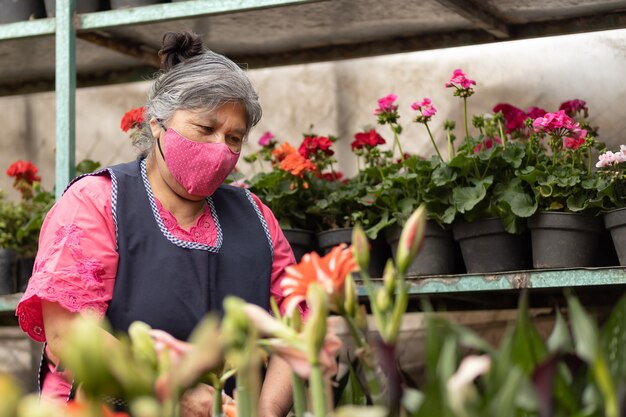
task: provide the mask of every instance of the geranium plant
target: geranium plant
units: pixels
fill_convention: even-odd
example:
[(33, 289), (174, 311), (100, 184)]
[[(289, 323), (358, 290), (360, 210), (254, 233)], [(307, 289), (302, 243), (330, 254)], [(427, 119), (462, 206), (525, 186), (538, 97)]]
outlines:
[(310, 185), (319, 168), (309, 159), (301, 155), (296, 148), (286, 142), (279, 145), (272, 134), (265, 133), (260, 139), (261, 150), (245, 160), (251, 164), (260, 161), (270, 162), (271, 170), (259, 172), (245, 182), (251, 192), (255, 193), (273, 212), (282, 228), (313, 230), (314, 225), (310, 217), (306, 213), (308, 207), (313, 204), (313, 192)]
[(604, 177), (596, 175), (592, 168), (594, 149), (603, 149), (604, 145), (598, 142), (595, 137), (595, 132), (584, 129), (580, 123), (571, 117), (562, 109), (557, 112), (547, 113), (529, 123), (533, 130), (529, 140), (530, 146), (538, 150), (534, 155), (536, 159), (521, 170), (518, 176), (533, 187), (539, 210), (597, 213), (603, 206), (604, 197), (609, 191)]

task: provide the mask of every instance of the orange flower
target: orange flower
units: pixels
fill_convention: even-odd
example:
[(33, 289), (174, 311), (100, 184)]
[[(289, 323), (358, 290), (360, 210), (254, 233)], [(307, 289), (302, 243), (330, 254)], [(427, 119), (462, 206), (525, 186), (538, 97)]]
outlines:
[(345, 298), (344, 287), (345, 280), (348, 274), (358, 269), (353, 257), (351, 248), (350, 250), (345, 243), (333, 248), (330, 253), (321, 258), (316, 252), (304, 255), (300, 263), (286, 268), (286, 273), (280, 285), (285, 297), (284, 303), (286, 314), (291, 316), (294, 310), (306, 297), (309, 285), (313, 283), (318, 283), (329, 297), (329, 306), (331, 310), (337, 312), (343, 305), (343, 299)]
[(286, 142), (280, 146), (272, 151), (272, 155), (276, 158), (277, 162), (281, 162), (288, 155), (292, 154), (297, 153), (297, 150), (290, 144)]
[[(74, 401), (69, 401), (65, 408), (66, 413), (65, 416), (68, 417), (82, 417), (87, 415), (91, 415), (90, 413), (92, 409), (90, 404), (84, 402)], [(115, 412), (106, 406), (101, 404), (101, 412), (102, 417), (130, 417), (128, 413), (124, 412)]]
[(280, 169), (289, 172), (293, 175), (302, 178), (305, 171), (316, 171), (316, 166), (309, 160), (297, 153), (293, 153), (287, 155), (280, 163)]
[(228, 417), (237, 417), (237, 409), (236, 404), (232, 403), (228, 403), (230, 404), (223, 404), (222, 408), (225, 416)]

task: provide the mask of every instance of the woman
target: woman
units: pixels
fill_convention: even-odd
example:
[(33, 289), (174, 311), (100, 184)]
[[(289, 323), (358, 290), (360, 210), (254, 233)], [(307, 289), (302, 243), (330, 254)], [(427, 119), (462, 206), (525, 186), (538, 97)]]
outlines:
[[(137, 161), (112, 167), (74, 181), (47, 216), (41, 232), (39, 250), (33, 275), (16, 312), (23, 330), (37, 341), (46, 342), (42, 397), (68, 399), (71, 377), (60, 372), (56, 365), (68, 322), (87, 310), (106, 316), (114, 330), (126, 331), (131, 321), (142, 320), (185, 341), (199, 320), (209, 311), (220, 311), (223, 298), (232, 294), (268, 309), (271, 294), (280, 303), (282, 299), (279, 284), (285, 267), (294, 262), (293, 254), (270, 210), (246, 190), (220, 185), (235, 166), (245, 137), (262, 115), (257, 95), (243, 71), (227, 58), (204, 49), (200, 37), (189, 33), (166, 33), (161, 51), (162, 73), (153, 84), (146, 107), (146, 124), (143, 137), (136, 142), (142, 154)], [(290, 372), (287, 364), (278, 358), (271, 358), (260, 400), (261, 416), (284, 416), (290, 408)], [(206, 416), (212, 401), (211, 390), (206, 385), (187, 393), (183, 401), (186, 416)]]

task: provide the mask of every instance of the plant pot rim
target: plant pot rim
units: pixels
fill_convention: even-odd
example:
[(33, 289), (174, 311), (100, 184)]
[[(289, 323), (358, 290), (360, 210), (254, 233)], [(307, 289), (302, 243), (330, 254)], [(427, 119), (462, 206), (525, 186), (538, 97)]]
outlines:
[(353, 227), (347, 227), (345, 228), (340, 228), (325, 230), (320, 232), (316, 232), (316, 235), (319, 236), (323, 236), (329, 234), (340, 232), (344, 232), (350, 230), (350, 231), (353, 230)]
[[(464, 221), (457, 222), (452, 224), (452, 230), (454, 239), (458, 241), (463, 240), (477, 236), (483, 236), (504, 233), (510, 234), (504, 229), (500, 217), (492, 217), (490, 218), (482, 219), (470, 222)], [(480, 233), (475, 233), (476, 227), (480, 227)]]
[[(530, 229), (572, 229), (601, 234), (605, 230), (603, 220), (601, 216), (582, 213), (561, 212), (547, 211), (542, 211), (536, 213), (528, 219), (528, 225)], [(580, 219), (584, 219), (584, 222), (579, 222)]]

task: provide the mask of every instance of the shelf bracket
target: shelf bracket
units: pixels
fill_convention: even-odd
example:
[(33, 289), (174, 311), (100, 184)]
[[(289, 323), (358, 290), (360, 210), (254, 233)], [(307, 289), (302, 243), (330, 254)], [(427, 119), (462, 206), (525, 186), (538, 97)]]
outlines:
[(499, 39), (506, 39), (510, 37), (509, 29), (506, 24), (496, 17), (477, 5), (465, 0), (435, 0), (440, 4), (468, 20), (477, 26)]
[(160, 68), (160, 61), (158, 55), (158, 50), (155, 49), (146, 45), (135, 43), (126, 39), (121, 39), (95, 32), (80, 32), (76, 35), (80, 39), (86, 41), (137, 59), (146, 64), (156, 68)]

